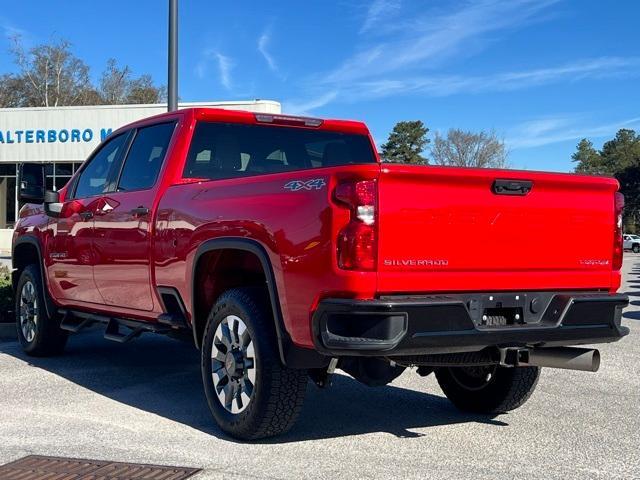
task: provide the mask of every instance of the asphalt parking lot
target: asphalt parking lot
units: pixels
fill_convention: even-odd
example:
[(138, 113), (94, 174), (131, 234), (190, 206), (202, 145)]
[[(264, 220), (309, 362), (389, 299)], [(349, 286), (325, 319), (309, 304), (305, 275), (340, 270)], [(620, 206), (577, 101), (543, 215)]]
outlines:
[(309, 384), (305, 406), (295, 429), (286, 436), (256, 444), (239, 443), (226, 438), (213, 424), (202, 392), (197, 351), (192, 346), (150, 334), (124, 346), (103, 340), (99, 332), (87, 332), (71, 338), (65, 356), (38, 360), (24, 356), (15, 341), (0, 342), (0, 463), (35, 454), (174, 465), (204, 468), (196, 478), (451, 478), (586, 479), (640, 478), (640, 255), (628, 254), (625, 259), (625, 282), (621, 290), (629, 294), (633, 304), (625, 313), (624, 323), (631, 328), (631, 334), (617, 344), (601, 346), (602, 364), (598, 374), (545, 369), (532, 399), (518, 411), (494, 417), (458, 413), (443, 396), (433, 377), (425, 379), (408, 370), (390, 386), (371, 390), (340, 374), (330, 389), (320, 390)]

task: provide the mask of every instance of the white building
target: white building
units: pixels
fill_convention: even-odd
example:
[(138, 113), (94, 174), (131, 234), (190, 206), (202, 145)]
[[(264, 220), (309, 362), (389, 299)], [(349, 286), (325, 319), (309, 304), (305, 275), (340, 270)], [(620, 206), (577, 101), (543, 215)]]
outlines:
[[(0, 251), (9, 248), (7, 237), (15, 224), (18, 205), (16, 194), (16, 180), (17, 164), (24, 162), (39, 162), (47, 165), (47, 189), (58, 189), (64, 186), (76, 169), (111, 131), (139, 119), (166, 112), (166, 104), (155, 105), (130, 105), (63, 107), (49, 107), (0, 109), (0, 231)], [(278, 102), (265, 100), (253, 101), (188, 103), (179, 104), (179, 108), (198, 107), (212, 107), (268, 113), (280, 113), (281, 107)]]

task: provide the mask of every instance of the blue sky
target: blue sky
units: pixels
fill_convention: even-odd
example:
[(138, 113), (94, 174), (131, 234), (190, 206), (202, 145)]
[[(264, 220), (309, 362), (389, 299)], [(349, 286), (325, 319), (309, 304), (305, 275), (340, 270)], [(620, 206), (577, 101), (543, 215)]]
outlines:
[[(476, 1), (344, 0), (328, 1), (228, 2), (205, 0), (180, 0), (180, 98), (185, 101), (247, 99), (259, 98), (279, 100), (286, 112), (367, 121), (378, 144), (383, 143), (396, 121), (420, 119), (433, 131), (445, 131), (449, 128), (493, 130), (507, 142), (513, 167), (565, 171), (572, 169), (570, 156), (580, 138), (587, 137), (598, 147), (621, 127), (640, 129), (640, 38), (637, 34), (640, 2), (635, 0), (600, 1), (592, 0), (484, 0)], [(148, 0), (99, 2), (38, 0), (20, 2), (0, 0), (0, 73), (14, 69), (7, 51), (10, 36), (19, 32), (27, 45), (46, 41), (55, 36), (71, 40), (75, 53), (89, 64), (96, 79), (110, 56), (129, 66), (138, 74), (151, 73), (158, 82), (166, 83), (166, 0)]]

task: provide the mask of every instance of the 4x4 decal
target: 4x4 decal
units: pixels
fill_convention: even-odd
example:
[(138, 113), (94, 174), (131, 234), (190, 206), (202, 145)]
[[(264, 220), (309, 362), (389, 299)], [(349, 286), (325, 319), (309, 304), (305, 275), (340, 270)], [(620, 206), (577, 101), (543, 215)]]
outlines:
[(319, 178), (306, 181), (297, 180), (291, 181), (285, 184), (283, 188), (294, 192), (302, 190), (319, 190), (326, 186), (326, 182), (323, 178)]

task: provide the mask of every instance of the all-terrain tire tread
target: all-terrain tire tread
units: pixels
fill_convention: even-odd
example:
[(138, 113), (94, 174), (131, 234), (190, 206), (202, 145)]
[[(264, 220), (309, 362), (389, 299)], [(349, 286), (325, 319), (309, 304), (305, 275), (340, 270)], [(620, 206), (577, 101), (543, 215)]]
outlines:
[[(254, 338), (254, 342), (260, 342), (262, 354), (258, 360), (263, 377), (262, 386), (269, 385), (269, 390), (262, 414), (252, 417), (241, 419), (229, 426), (220, 425), (234, 436), (247, 440), (253, 440), (270, 437), (284, 433), (293, 426), (303, 406), (308, 379), (307, 371), (288, 368), (281, 364), (273, 319), (264, 312), (271, 312), (271, 306), (264, 290), (258, 287), (246, 287), (228, 290), (220, 296), (209, 316), (204, 338), (208, 338), (208, 331), (214, 327), (214, 320), (230, 301), (241, 305), (249, 317), (255, 331), (260, 333), (261, 338)], [(248, 409), (256, 406), (251, 404)]]
[(469, 391), (457, 384), (448, 368), (441, 368), (436, 370), (436, 378), (442, 390), (452, 403), (461, 410), (477, 413), (494, 414), (505, 413), (520, 407), (530, 398), (538, 382), (540, 371), (540, 367), (516, 367), (512, 368), (498, 367), (490, 384), (481, 390)]
[(501, 403), (494, 408), (494, 413), (502, 413), (516, 409), (523, 405), (532, 395), (539, 378), (540, 368), (515, 368), (513, 374), (513, 380), (507, 393)]

